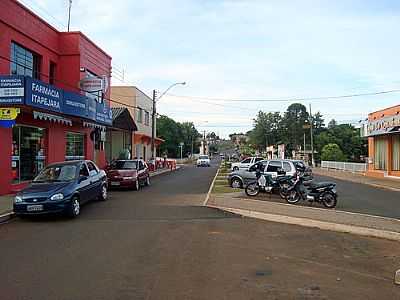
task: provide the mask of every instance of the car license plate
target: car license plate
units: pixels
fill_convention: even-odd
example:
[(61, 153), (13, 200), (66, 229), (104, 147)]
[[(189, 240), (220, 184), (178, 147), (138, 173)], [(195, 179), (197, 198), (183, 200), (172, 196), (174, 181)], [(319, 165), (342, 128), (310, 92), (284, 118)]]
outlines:
[(120, 182), (118, 182), (112, 181), (111, 184), (111, 186), (120, 186)]
[(27, 211), (33, 212), (31, 211), (42, 211), (43, 209), (43, 205), (28, 205), (27, 207)]

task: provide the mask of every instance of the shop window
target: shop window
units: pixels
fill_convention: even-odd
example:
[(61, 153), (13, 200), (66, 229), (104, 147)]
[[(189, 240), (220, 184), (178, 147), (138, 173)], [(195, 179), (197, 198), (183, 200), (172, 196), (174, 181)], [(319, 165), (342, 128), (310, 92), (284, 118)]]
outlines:
[(49, 83), (52, 85), (54, 85), (56, 80), (56, 64), (54, 62), (50, 62), (49, 73)]
[(148, 126), (149, 126), (150, 122), (150, 113), (146, 111), (145, 114), (145, 125)]
[(22, 126), (14, 126), (13, 129), (12, 162), (12, 183), (18, 183), (24, 181), (32, 180), (45, 166), (45, 130), (41, 128)]
[(79, 160), (84, 159), (84, 134), (71, 132), (67, 132), (66, 137), (66, 155), (65, 159), (68, 160)]
[(387, 142), (385, 137), (375, 137), (374, 140), (374, 151), (375, 149), (374, 157), (374, 161), (375, 169), (378, 170), (387, 170)]
[(36, 79), (40, 79), (40, 73), (41, 57), (33, 52), (13, 42), (11, 44), (11, 59), (10, 65), (11, 75), (22, 75), (31, 77)]
[(400, 135), (396, 134), (397, 135), (393, 135), (392, 140), (392, 169), (395, 171), (400, 171)]

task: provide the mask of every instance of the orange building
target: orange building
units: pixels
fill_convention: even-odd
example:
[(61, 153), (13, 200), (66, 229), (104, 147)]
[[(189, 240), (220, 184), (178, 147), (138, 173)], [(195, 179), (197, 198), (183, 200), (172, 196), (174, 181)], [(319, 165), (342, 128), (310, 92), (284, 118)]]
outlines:
[(368, 168), (367, 175), (377, 177), (400, 177), (400, 105), (398, 105), (368, 114), (368, 120), (367, 131), (369, 155)]

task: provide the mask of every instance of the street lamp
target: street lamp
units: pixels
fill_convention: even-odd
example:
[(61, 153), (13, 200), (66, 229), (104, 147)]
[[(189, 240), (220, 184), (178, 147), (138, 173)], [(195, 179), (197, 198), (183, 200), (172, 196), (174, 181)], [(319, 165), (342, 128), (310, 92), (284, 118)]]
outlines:
[(152, 120), (152, 130), (151, 147), (152, 159), (155, 159), (155, 152), (154, 154), (155, 146), (155, 128), (156, 108), (156, 102), (160, 100), (167, 92), (175, 86), (178, 85), (184, 85), (187, 83), (185, 82), (178, 82), (171, 85), (157, 98), (156, 94), (156, 90), (153, 90), (153, 101)]

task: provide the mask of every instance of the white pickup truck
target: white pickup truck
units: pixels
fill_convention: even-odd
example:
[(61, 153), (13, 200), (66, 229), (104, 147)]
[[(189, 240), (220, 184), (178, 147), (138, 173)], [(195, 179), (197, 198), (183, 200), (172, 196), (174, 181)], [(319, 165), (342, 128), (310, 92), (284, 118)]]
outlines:
[(231, 169), (232, 171), (236, 171), (242, 169), (247, 169), (254, 164), (259, 161), (261, 161), (265, 159), (261, 157), (249, 157), (240, 162), (234, 163), (232, 163)]

